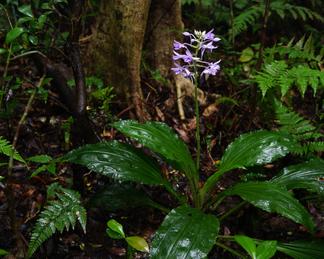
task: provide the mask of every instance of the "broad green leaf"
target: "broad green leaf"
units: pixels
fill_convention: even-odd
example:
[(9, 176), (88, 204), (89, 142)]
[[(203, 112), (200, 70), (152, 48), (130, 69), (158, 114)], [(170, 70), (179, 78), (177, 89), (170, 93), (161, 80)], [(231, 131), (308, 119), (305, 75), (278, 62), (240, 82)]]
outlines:
[(254, 259), (256, 259), (256, 245), (254, 241), (254, 240), (247, 236), (241, 235), (235, 235), (234, 238), (237, 243), (241, 245), (250, 256)]
[(314, 228), (314, 224), (311, 216), (301, 204), (294, 198), (292, 196), (290, 192), (282, 188), (280, 185), (269, 182), (247, 182), (237, 184), (225, 191), (223, 194), (227, 196), (230, 195), (238, 195), (245, 200), (251, 203), (255, 206), (268, 212), (275, 212), (307, 227), (312, 232)]
[(30, 177), (34, 177), (43, 172), (47, 171), (52, 174), (55, 175), (56, 173), (56, 164), (51, 162), (52, 163), (46, 164), (45, 164), (39, 167), (34, 171)]
[(162, 205), (159, 204), (150, 199), (147, 194), (143, 191), (139, 189), (135, 188), (135, 186), (125, 183), (121, 184), (112, 184), (105, 186), (103, 190), (96, 192), (89, 202), (90, 206), (94, 206), (99, 208), (103, 210), (111, 211), (115, 211), (123, 209), (129, 209), (139, 207), (148, 206), (159, 209), (165, 210)]
[(9, 254), (9, 252), (5, 250), (0, 248), (0, 256), (4, 256)]
[(65, 159), (70, 162), (83, 165), (98, 173), (124, 181), (131, 181), (154, 185), (167, 184), (166, 180), (162, 178), (158, 164), (142, 152), (127, 144), (121, 143), (117, 141), (112, 141), (110, 142), (104, 142), (90, 145), (86, 145), (78, 149), (72, 151), (65, 155), (63, 159)]
[(324, 160), (320, 159), (315, 159), (313, 160), (284, 168), (283, 173), (273, 178), (272, 182), (284, 185), (289, 189), (294, 189), (298, 188), (307, 189), (310, 191), (319, 193), (324, 195), (324, 183), (323, 179), (324, 175)]
[(249, 47), (243, 50), (239, 59), (240, 62), (249, 62), (252, 58), (253, 60), (254, 54), (254, 53), (252, 49), (252, 48)]
[(167, 215), (159, 229), (157, 231), (152, 241), (151, 254), (151, 258), (166, 258), (164, 259), (173, 258), (180, 258), (184, 259), (191, 258), (198, 259), (207, 257), (208, 252), (212, 249), (217, 237), (219, 229), (219, 220), (213, 215), (205, 214), (198, 209), (189, 207), (184, 205), (173, 210)]
[(268, 131), (263, 130), (254, 132), (243, 134), (228, 146), (223, 156), (218, 170), (222, 172), (237, 168), (245, 168), (250, 166), (261, 165), (269, 163), (279, 158), (286, 156), (291, 150), (295, 148), (296, 142), (287, 134), (282, 132)]
[(149, 252), (149, 246), (145, 239), (141, 237), (137, 236), (129, 236), (131, 237), (126, 237), (125, 239), (129, 246), (130, 246), (138, 251), (145, 252)]
[(7, 51), (8, 50), (4, 48), (0, 48), (0, 55), (6, 53)]
[(222, 156), (218, 171), (208, 178), (202, 191), (203, 196), (211, 190), (218, 180), (221, 175), (233, 169), (240, 168), (245, 168), (251, 166), (267, 164), (277, 159), (285, 156), (297, 146), (296, 142), (287, 133), (261, 130), (255, 132), (243, 134), (232, 142), (227, 148), (223, 156)]
[(48, 155), (37, 155), (35, 156), (34, 156), (27, 158), (27, 161), (29, 161), (37, 163), (47, 163), (51, 161), (52, 159), (52, 157)]
[(194, 179), (198, 180), (198, 174), (196, 171), (195, 165), (190, 153), (187, 147), (181, 139), (174, 133), (170, 127), (163, 123), (157, 122), (147, 122), (143, 124), (130, 120), (125, 120), (114, 123), (113, 126), (127, 136), (137, 141), (146, 147), (150, 148), (153, 151), (161, 155), (176, 169), (183, 171), (189, 179)]
[(284, 243), (278, 242), (277, 246), (277, 250), (290, 256), (293, 258), (298, 259), (317, 259), (324, 258), (324, 241), (322, 240), (305, 240), (301, 241), (295, 241), (288, 243)]
[(21, 5), (18, 7), (18, 11), (27, 16), (32, 18), (33, 17), (33, 13), (31, 7), (31, 5)]
[(21, 35), (24, 31), (24, 29), (20, 27), (15, 27), (9, 31), (6, 35), (5, 43), (8, 44), (12, 42)]
[(125, 238), (125, 234), (123, 230), (123, 226), (120, 223), (113, 219), (112, 219), (107, 222), (107, 228), (106, 232), (109, 236), (110, 237), (114, 239), (121, 239)]
[(258, 246), (256, 250), (257, 259), (267, 259), (272, 258), (275, 254), (277, 250), (277, 241), (262, 241)]

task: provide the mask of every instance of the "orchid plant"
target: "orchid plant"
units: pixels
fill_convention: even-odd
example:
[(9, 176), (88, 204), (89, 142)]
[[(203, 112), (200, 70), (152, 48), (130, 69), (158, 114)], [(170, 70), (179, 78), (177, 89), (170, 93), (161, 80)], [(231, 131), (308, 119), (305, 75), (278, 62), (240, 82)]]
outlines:
[[(222, 191), (216, 188), (220, 178), (226, 173), (239, 169), (249, 170), (251, 166), (263, 166), (296, 151), (300, 148), (298, 140), (288, 132), (283, 130), (271, 131), (263, 130), (242, 134), (229, 145), (217, 165), (217, 171), (211, 174), (204, 183), (200, 181), (199, 167), (200, 159), (199, 109), (197, 99), (197, 90), (200, 78), (216, 75), (220, 69), (220, 60), (213, 62), (204, 61), (205, 54), (217, 48), (216, 44), (219, 40), (212, 31), (206, 32), (195, 31), (192, 35), (189, 31), (182, 34), (189, 39), (188, 43), (174, 42), (174, 72), (190, 79), (195, 85), (195, 99), (197, 150), (196, 161), (193, 160), (188, 148), (175, 132), (164, 123), (152, 122), (141, 123), (131, 120), (124, 120), (113, 123), (113, 127), (151, 151), (156, 155), (150, 156), (142, 150), (116, 140), (83, 146), (66, 154), (61, 161), (70, 162), (83, 165), (95, 172), (118, 180), (117, 184), (111, 184), (98, 193), (92, 204), (101, 208), (107, 207), (111, 210), (149, 206), (167, 214), (161, 225), (154, 235), (150, 251), (151, 258), (205, 258), (215, 245), (241, 258), (246, 258), (241, 252), (235, 251), (227, 245), (228, 241), (236, 241), (252, 258), (263, 259), (271, 258), (278, 250), (294, 258), (324, 258), (323, 243), (318, 241), (313, 242), (303, 241), (284, 243), (273, 240), (265, 241), (257, 240), (241, 235), (228, 236), (219, 234), (222, 221), (247, 203), (267, 212), (276, 213), (304, 226), (310, 233), (314, 233), (315, 225), (312, 217), (299, 201), (293, 197), (291, 190), (304, 187), (313, 192), (323, 192), (323, 181), (317, 180), (323, 177), (324, 160), (318, 159), (285, 168), (280, 175), (267, 181), (243, 181)], [(163, 186), (179, 205), (175, 208), (169, 208), (151, 199), (146, 192), (126, 182), (148, 185)], [(171, 180), (168, 174), (163, 174), (160, 167), (163, 161), (184, 175), (188, 181), (189, 191), (185, 193), (177, 188), (177, 184)], [(243, 201), (233, 206), (226, 212), (219, 210), (219, 206), (230, 196), (240, 196)]]

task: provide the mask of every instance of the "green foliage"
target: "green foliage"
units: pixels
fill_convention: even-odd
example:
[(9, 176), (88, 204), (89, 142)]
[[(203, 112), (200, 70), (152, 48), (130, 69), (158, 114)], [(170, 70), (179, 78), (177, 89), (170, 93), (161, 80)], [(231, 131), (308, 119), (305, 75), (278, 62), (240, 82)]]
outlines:
[(238, 168), (244, 168), (256, 165), (260, 165), (269, 163), (277, 159), (285, 156), (293, 150), (297, 149), (296, 146), (296, 141), (288, 134), (284, 132), (278, 132), (261, 130), (261, 131), (243, 134), (232, 142), (227, 148), (223, 156), (222, 156), (218, 171), (208, 178), (202, 190), (202, 195), (208, 194), (221, 176), (226, 172)]
[(218, 234), (219, 228), (219, 220), (214, 215), (206, 214), (199, 210), (185, 205), (177, 208), (173, 210), (167, 215), (162, 224), (155, 234), (152, 243), (151, 254), (151, 258), (205, 258), (214, 244)]
[(285, 186), (288, 190), (298, 188), (302, 189), (306, 189), (312, 192), (316, 192), (322, 195), (324, 194), (324, 181), (320, 179), (324, 176), (324, 160), (320, 159), (314, 159), (300, 164), (294, 165), (284, 168), (283, 172), (277, 176), (274, 177), (271, 181)]
[(149, 252), (149, 246), (145, 239), (141, 237), (137, 236), (126, 236), (124, 232), (123, 227), (120, 223), (113, 219), (112, 219), (107, 222), (107, 227), (106, 232), (109, 237), (113, 239), (124, 239), (130, 247), (138, 251), (145, 252)]
[(247, 182), (245, 183), (239, 183), (228, 189), (224, 193), (224, 195), (238, 195), (245, 200), (251, 203), (255, 206), (259, 208), (268, 212), (276, 212), (298, 223), (302, 224), (307, 227), (310, 231), (314, 231), (314, 223), (311, 216), (303, 206), (296, 199), (292, 197), (291, 193), (286, 190), (279, 185), (274, 183), (268, 182)]
[(245, 31), (249, 28), (250, 25), (255, 24), (257, 20), (261, 17), (263, 10), (262, 6), (253, 6), (249, 8), (240, 13), (239, 15), (234, 18), (233, 25), (230, 31), (230, 34), (234, 36), (234, 37)]
[(240, 244), (253, 259), (268, 259), (272, 257), (273, 257), (276, 252), (277, 248), (277, 241), (264, 241), (262, 242), (257, 246), (254, 240), (251, 238), (247, 236), (241, 235), (235, 235), (234, 238), (235, 241)]
[(151, 199), (149, 197), (144, 191), (130, 184), (125, 183), (121, 185), (116, 183), (112, 184), (106, 186), (101, 190), (95, 193), (91, 199), (89, 203), (90, 206), (94, 206), (104, 210), (111, 211), (124, 210), (132, 208), (143, 207), (147, 206), (159, 209), (165, 211), (166, 209), (161, 205), (155, 202)]
[(295, 259), (308, 259), (323, 258), (324, 256), (324, 249), (323, 251), (324, 244), (323, 240), (299, 240), (288, 243), (284, 243), (278, 242), (277, 247), (278, 251), (290, 256)]
[(6, 156), (10, 157), (12, 155), (14, 159), (21, 162), (26, 163), (25, 161), (18, 152), (14, 149), (13, 148), (11, 144), (5, 139), (1, 136), (0, 137), (0, 154), (6, 155)]
[(86, 232), (86, 212), (80, 201), (80, 196), (77, 192), (67, 189), (61, 187), (56, 194), (57, 199), (49, 201), (47, 206), (45, 208), (41, 213), (34, 227), (31, 237), (28, 250), (28, 258), (30, 258), (41, 245), (44, 242), (50, 237), (58, 230), (61, 234), (64, 229), (69, 230), (70, 228), (74, 229), (77, 221), (79, 222), (82, 227), (83, 231)]
[(275, 109), (277, 122), (280, 126), (280, 132), (286, 132), (292, 136), (299, 144), (295, 146), (296, 148), (292, 149), (291, 152), (296, 154), (303, 155), (312, 153), (316, 152), (320, 152), (324, 151), (324, 142), (317, 139), (323, 138), (324, 136), (310, 121), (305, 119), (301, 116), (295, 112), (290, 110), (278, 101), (275, 101), (274, 106)]
[(307, 88), (307, 86), (311, 86), (315, 94), (318, 89), (324, 85), (324, 73), (316, 69), (312, 69), (306, 65), (300, 65), (296, 67), (289, 69), (287, 64), (283, 61), (275, 61), (269, 64), (265, 64), (263, 69), (255, 76), (255, 80), (262, 92), (263, 96), (265, 96), (268, 90), (272, 88), (279, 88), (283, 97), (292, 86), (296, 85), (301, 94), (304, 95)]

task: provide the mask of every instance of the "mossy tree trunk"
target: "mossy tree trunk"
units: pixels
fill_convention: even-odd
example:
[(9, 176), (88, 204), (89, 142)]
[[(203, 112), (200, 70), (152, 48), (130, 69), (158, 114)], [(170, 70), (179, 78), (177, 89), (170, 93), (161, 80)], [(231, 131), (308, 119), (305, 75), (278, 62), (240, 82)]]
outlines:
[(119, 97), (123, 97), (128, 104), (134, 106), (135, 113), (137, 118), (143, 120), (149, 118), (145, 111), (140, 81), (140, 65), (142, 49), (147, 21), (151, 0), (108, 0), (106, 1), (101, 1), (100, 12), (97, 18), (95, 32), (88, 49), (88, 57), (89, 63), (86, 65), (91, 72), (104, 78), (106, 82), (113, 86)]
[(88, 72), (101, 77), (109, 84), (113, 86), (119, 97), (126, 101), (129, 106), (134, 108), (135, 116), (140, 120), (145, 120), (150, 118), (145, 109), (141, 87), (140, 68), (142, 53), (144, 42), (144, 36), (146, 35), (146, 46), (149, 53), (149, 64), (153, 70), (159, 70), (162, 76), (166, 77), (170, 77), (170, 70), (172, 63), (172, 42), (182, 27), (181, 16), (180, 0), (165, 0), (161, 1), (155, 0), (108, 0), (106, 1), (101, 1), (100, 10), (96, 18), (96, 24), (92, 38), (87, 50), (87, 64), (85, 64)]

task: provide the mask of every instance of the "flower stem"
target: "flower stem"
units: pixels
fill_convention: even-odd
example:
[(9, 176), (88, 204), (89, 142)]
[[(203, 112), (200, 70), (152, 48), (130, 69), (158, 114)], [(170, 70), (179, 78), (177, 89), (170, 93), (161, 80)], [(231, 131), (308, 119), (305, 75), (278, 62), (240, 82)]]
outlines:
[(217, 242), (215, 242), (216, 245), (231, 253), (236, 256), (240, 258), (246, 258), (245, 256), (231, 248), (221, 243)]

